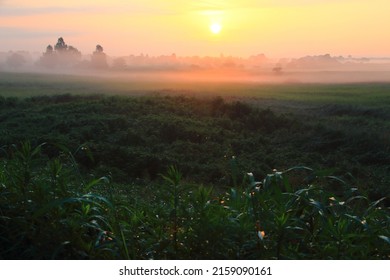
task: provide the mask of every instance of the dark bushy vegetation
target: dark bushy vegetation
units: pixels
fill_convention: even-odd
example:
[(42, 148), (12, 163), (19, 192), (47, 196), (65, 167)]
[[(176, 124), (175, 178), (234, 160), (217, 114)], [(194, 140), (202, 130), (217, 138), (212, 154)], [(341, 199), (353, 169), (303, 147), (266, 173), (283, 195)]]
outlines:
[[(292, 115), (276, 114), (271, 110), (252, 107), (243, 101), (227, 102), (221, 98), (200, 99), (177, 96), (128, 98), (130, 97), (84, 96), (65, 95), (24, 98), (0, 98), (0, 140), (2, 144), (0, 168), (0, 259), (171, 259), (175, 258), (196, 259), (387, 259), (390, 255), (388, 196), (389, 192), (389, 139), (375, 120), (389, 121), (385, 112), (375, 114), (375, 119), (361, 119), (360, 109), (341, 106), (325, 107), (315, 112)], [(296, 165), (312, 166), (316, 171), (306, 168), (286, 169)], [(254, 178), (265, 178), (258, 183)], [(276, 167), (287, 172), (277, 172)]]
[[(257, 259), (388, 259), (390, 255), (390, 212), (383, 206), (385, 198), (372, 202), (358, 190), (336, 177), (323, 176), (306, 167), (298, 167), (282, 172), (274, 172), (268, 175), (260, 182), (256, 182), (253, 174), (248, 172), (236, 186), (222, 192), (200, 185), (190, 185), (184, 182), (178, 170), (172, 166), (162, 176), (162, 182), (144, 186), (138, 185), (114, 185), (105, 177), (95, 180), (80, 177), (72, 154), (63, 150), (58, 157), (49, 159), (41, 154), (42, 146), (32, 147), (27, 141), (20, 145), (8, 148), (0, 166), (0, 235), (0, 258), (5, 259)], [(288, 174), (295, 172), (304, 175), (302, 181), (293, 185), (288, 182)]]
[[(66, 95), (47, 97), (34, 97), (23, 100), (13, 100), (13, 106), (9, 106), (9, 98), (4, 100), (1, 118), (4, 133), (1, 138), (3, 144), (13, 144), (22, 139), (34, 139), (35, 142), (62, 143), (74, 150), (82, 143), (94, 157), (93, 161), (79, 153), (78, 160), (85, 166), (104, 170), (111, 169), (117, 171), (115, 180), (123, 180), (127, 178), (146, 177), (154, 178), (170, 164), (178, 164), (186, 176), (190, 176), (193, 179), (200, 178), (205, 181), (218, 180), (224, 176), (226, 159), (234, 155), (239, 156), (251, 147), (258, 146), (258, 153), (264, 154), (265, 146), (269, 146), (275, 131), (283, 129), (290, 130), (293, 123), (286, 118), (276, 115), (270, 110), (256, 110), (241, 102), (227, 104), (220, 98), (208, 100), (180, 97), (131, 98), (91, 96), (86, 98)], [(272, 163), (264, 163), (261, 172), (272, 169)], [(254, 161), (248, 158), (248, 164), (253, 165)]]
[(137, 179), (154, 179), (170, 165), (178, 165), (185, 178), (202, 183), (208, 182), (223, 185), (230, 184), (230, 176), (226, 171), (232, 156), (237, 157), (241, 170), (252, 170), (257, 177), (263, 176), (275, 169), (285, 169), (295, 165), (306, 165), (316, 169), (332, 169), (332, 174), (343, 175), (348, 172), (356, 179), (358, 184), (377, 198), (383, 195), (389, 195), (390, 142), (384, 125), (389, 119), (385, 112), (377, 112), (379, 120), (360, 116), (363, 109), (342, 105), (325, 106), (313, 112), (304, 112), (300, 115), (284, 115), (268, 109), (255, 108), (242, 101), (226, 102), (221, 97), (200, 99), (177, 96), (131, 98), (127, 97), (83, 96), (64, 95), (33, 97), (24, 99), (10, 98), (0, 98), (0, 144), (9, 145), (28, 139), (34, 144), (51, 143), (43, 152), (50, 157), (57, 156), (54, 146), (63, 145), (73, 152), (83, 171), (91, 172), (99, 177), (110, 173), (115, 182), (127, 182)]

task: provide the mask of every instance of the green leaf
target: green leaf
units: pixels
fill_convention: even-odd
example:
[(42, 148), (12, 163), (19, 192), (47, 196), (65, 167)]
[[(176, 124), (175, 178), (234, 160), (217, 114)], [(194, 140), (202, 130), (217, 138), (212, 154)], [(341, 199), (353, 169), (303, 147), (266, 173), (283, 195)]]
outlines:
[(376, 208), (377, 205), (386, 199), (386, 197), (384, 197), (380, 199), (371, 203), (369, 207), (366, 211), (365, 213), (367, 214), (368, 213), (375, 208)]
[(255, 179), (253, 173), (247, 173), (247, 177), (249, 178), (250, 187), (253, 188), (254, 188), (261, 184), (261, 182), (259, 182), (255, 181)]
[(346, 201), (346, 204), (348, 204), (353, 201), (355, 200), (359, 200), (359, 199), (363, 200), (368, 201), (368, 198), (364, 196), (354, 196), (350, 198)]
[(369, 228), (369, 226), (366, 220), (364, 218), (363, 220), (356, 216), (351, 215), (347, 214), (345, 214), (345, 216), (355, 221), (360, 224), (360, 225), (364, 227), (365, 230), (368, 230)]
[(386, 242), (390, 245), (390, 238), (386, 236), (382, 235), (378, 236), (378, 237)]
[(303, 231), (305, 230), (301, 227), (295, 226), (287, 226), (286, 229), (294, 230), (298, 230)]
[(109, 182), (109, 181), (108, 177), (103, 177), (93, 180), (86, 185), (84, 186), (84, 190), (87, 192), (89, 192), (92, 187), (97, 185), (101, 183), (103, 183), (108, 184)]
[(326, 176), (326, 178), (334, 180), (342, 184), (343, 185), (347, 185), (346, 181), (345, 181), (338, 177), (334, 176)]
[(302, 171), (300, 170), (306, 171), (313, 172), (314, 170), (308, 167), (304, 166), (296, 166), (291, 168), (290, 168), (284, 171), (283, 174), (286, 173), (293, 171)]
[(323, 217), (324, 213), (324, 208), (322, 204), (318, 201), (311, 199), (309, 199), (309, 203), (319, 210), (320, 215), (322, 215)]
[(359, 223), (360, 224), (362, 224), (362, 220), (358, 217), (353, 215), (345, 214), (344, 213), (345, 216)]
[(31, 154), (32, 158), (33, 157), (41, 152), (42, 145), (43, 146), (47, 144), (45, 143), (43, 143), (41, 144), (34, 148), (34, 149)]
[(114, 208), (113, 204), (107, 199), (104, 197), (99, 195), (93, 194), (87, 194), (82, 196), (82, 199), (86, 199), (86, 201), (97, 204), (96, 200), (104, 202), (110, 209)]

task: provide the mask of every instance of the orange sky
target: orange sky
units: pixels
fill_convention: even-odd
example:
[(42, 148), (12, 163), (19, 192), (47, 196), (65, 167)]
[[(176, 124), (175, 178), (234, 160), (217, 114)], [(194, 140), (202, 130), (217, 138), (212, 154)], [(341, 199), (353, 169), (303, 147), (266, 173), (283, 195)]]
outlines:
[[(270, 57), (291, 57), (322, 54), (364, 56), (390, 56), (390, 37), (387, 32), (390, 28), (390, 0), (384, 0), (203, 0), (65, 0), (54, 1), (42, 0), (0, 0), (0, 51), (17, 50), (26, 50), (43, 52), (48, 44), (55, 44), (58, 37), (62, 36), (68, 45), (72, 45), (85, 54), (92, 53), (97, 43), (101, 44), (109, 55), (149, 54), (154, 55), (175, 53), (180, 56), (189, 55), (221, 55), (247, 56), (263, 53)], [(210, 33), (210, 25), (216, 22), (222, 25), (222, 31), (218, 34)]]

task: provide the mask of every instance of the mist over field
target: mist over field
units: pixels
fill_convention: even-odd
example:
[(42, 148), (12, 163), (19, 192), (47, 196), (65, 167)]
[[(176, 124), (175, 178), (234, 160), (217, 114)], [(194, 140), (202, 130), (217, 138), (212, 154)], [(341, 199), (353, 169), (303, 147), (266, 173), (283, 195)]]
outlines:
[(253, 55), (245, 58), (221, 55), (217, 57), (205, 56), (199, 56), (179, 57), (174, 54), (157, 56), (150, 56), (146, 54), (122, 56), (118, 57), (107, 54), (101, 45), (96, 45), (95, 51), (91, 54), (83, 54), (76, 48), (67, 44), (61, 36), (55, 46), (49, 45), (44, 53), (31, 53), (27, 51), (16, 51), (0, 52), (0, 72), (25, 72), (55, 74), (65, 74), (85, 76), (93, 76), (118, 79), (123, 81), (189, 83), (193, 82), (232, 83), (347, 83), (374, 82), (390, 82), (390, 58), (360, 58), (349, 56), (333, 56), (329, 54), (309, 56), (297, 58), (269, 58), (264, 54)]

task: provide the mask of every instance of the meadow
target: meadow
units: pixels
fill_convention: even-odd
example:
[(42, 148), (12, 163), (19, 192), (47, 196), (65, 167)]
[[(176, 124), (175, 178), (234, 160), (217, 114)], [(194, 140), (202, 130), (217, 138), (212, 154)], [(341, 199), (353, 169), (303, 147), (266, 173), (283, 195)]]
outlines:
[(390, 175), (390, 83), (257, 83), (253, 77), (248, 81), (190, 80), (181, 78), (174, 82), (170, 75), (160, 79), (141, 73), (129, 76), (117, 75), (108, 76), (11, 73), (0, 73), (0, 253), (1, 259), (388, 259), (390, 255), (390, 215), (389, 211)]

